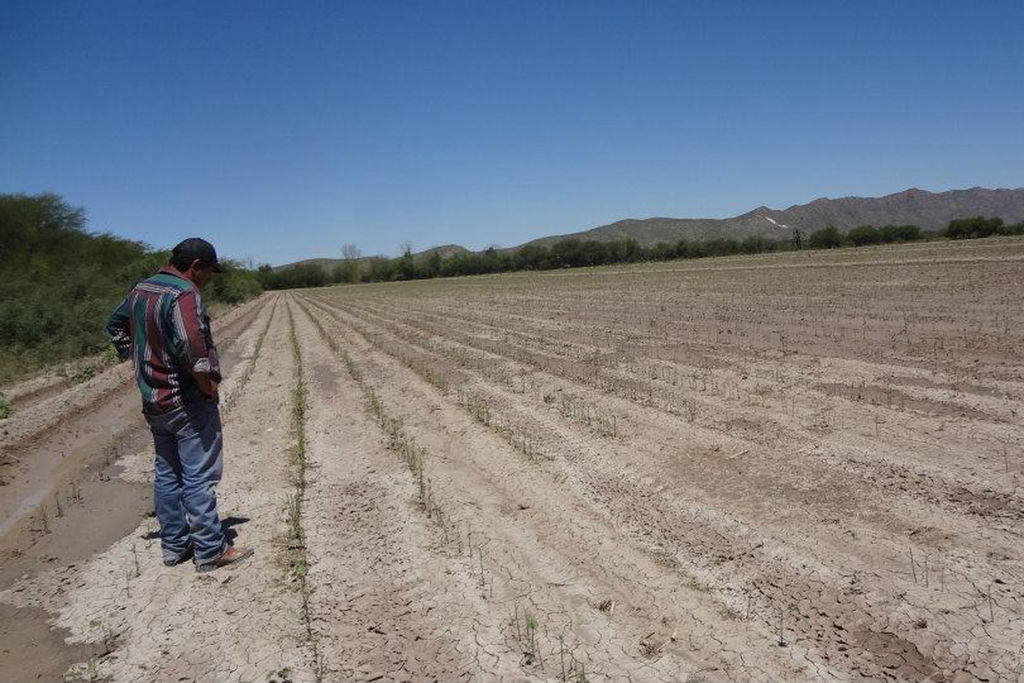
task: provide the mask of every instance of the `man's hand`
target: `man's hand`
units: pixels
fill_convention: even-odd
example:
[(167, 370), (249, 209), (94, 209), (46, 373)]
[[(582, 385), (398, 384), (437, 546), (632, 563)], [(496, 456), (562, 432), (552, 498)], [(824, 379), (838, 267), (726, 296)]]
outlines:
[(193, 372), (192, 375), (195, 380), (200, 391), (202, 393), (211, 400), (217, 400), (219, 395), (218, 391), (219, 383), (213, 380), (209, 374)]

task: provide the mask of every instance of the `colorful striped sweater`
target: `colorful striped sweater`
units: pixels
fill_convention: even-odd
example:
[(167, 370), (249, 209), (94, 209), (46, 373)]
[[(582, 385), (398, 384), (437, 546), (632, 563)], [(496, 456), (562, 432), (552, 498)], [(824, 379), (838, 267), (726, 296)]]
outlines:
[(221, 378), (218, 355), (213, 341), (208, 317), (197, 287), (172, 266), (165, 266), (155, 275), (138, 283), (110, 316), (106, 329), (121, 358), (132, 357), (137, 383), (142, 394), (143, 413), (161, 414), (190, 405), (210, 401), (199, 389), (191, 373), (206, 373), (217, 383)]

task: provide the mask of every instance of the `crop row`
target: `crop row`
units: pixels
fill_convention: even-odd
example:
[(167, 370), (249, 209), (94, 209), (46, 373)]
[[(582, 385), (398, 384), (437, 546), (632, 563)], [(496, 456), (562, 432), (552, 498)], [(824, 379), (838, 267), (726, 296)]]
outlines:
[[(373, 330), (372, 327), (379, 327), (387, 322), (378, 316), (371, 322), (366, 322), (372, 317), (362, 310), (357, 311), (362, 315), (356, 316), (351, 306), (345, 306), (346, 313), (344, 319), (345, 324), (361, 334), (372, 344), (377, 340), (379, 346), (379, 341), (386, 340), (386, 346), (393, 350), (397, 348), (406, 347), (413, 350), (405, 353), (407, 358), (411, 358), (413, 351), (418, 354), (428, 354), (430, 350), (428, 341), (434, 344), (433, 352), (439, 352), (440, 348), (437, 341), (433, 336), (422, 332), (418, 334), (414, 333), (407, 339), (402, 338), (400, 327), (397, 323), (392, 323), (392, 330)], [(777, 590), (770, 590), (766, 594), (764, 586), (776, 586), (780, 583), (784, 584), (789, 583), (793, 584), (793, 577), (787, 580), (778, 577), (770, 580), (758, 587), (755, 580), (750, 582), (754, 589), (747, 588), (745, 593), (741, 589), (740, 594), (746, 594), (749, 601), (751, 595), (756, 595), (763, 613), (765, 602), (769, 605), (779, 603), (780, 601), (773, 593), (777, 593)], [(467, 368), (456, 363), (456, 367), (463, 373), (475, 374), (479, 376), (484, 372), (483, 368), (489, 366), (485, 364), (478, 364), (474, 367)], [(476, 401), (462, 398), (465, 394), (461, 393), (459, 403), (463, 404), (472, 413), (480, 413), (479, 409), (472, 406), (477, 405)], [(697, 543), (696, 546), (704, 546), (700, 551), (705, 552), (717, 546), (722, 545), (722, 541), (714, 542), (713, 536), (705, 543)], [(799, 582), (790, 587), (794, 595), (806, 593), (808, 587), (805, 582), (803, 589), (798, 586)], [(500, 425), (508, 424), (511, 420), (505, 420), (487, 415), (487, 422), (495, 422)], [(726, 549), (730, 546), (742, 545), (737, 543), (735, 538), (723, 545), (725, 556), (730, 552)], [(435, 358), (431, 359), (428, 355), (422, 355), (423, 362), (439, 363), (441, 359)], [(508, 390), (506, 398), (515, 402), (515, 392)], [(827, 585), (823, 585), (818, 589), (818, 593), (828, 592)], [(421, 342), (425, 346), (413, 346), (411, 339)], [(401, 352), (393, 352), (394, 357), (401, 357)], [(912, 627), (907, 625), (908, 632), (912, 632)], [(762, 556), (759, 562), (763, 562), (767, 559)], [(449, 356), (444, 359), (448, 361), (454, 359)], [(488, 365), (493, 368), (495, 364), (493, 361)], [(415, 372), (415, 367), (406, 362)], [(695, 527), (695, 524), (687, 524), (688, 527)], [(334, 309), (336, 313), (340, 313), (341, 309)], [(577, 377), (570, 378), (578, 381), (581, 378)], [(489, 379), (489, 375), (484, 375), (484, 379)], [(754, 553), (755, 561), (759, 553)], [(508, 373), (499, 373), (507, 376)], [(331, 306), (337, 306), (336, 302)], [(478, 348), (476, 352), (482, 352)], [(953, 574), (951, 570), (950, 574), (951, 578)], [(785, 597), (781, 601), (785, 603)], [(362, 322), (357, 321), (362, 318)], [(910, 572), (907, 572), (909, 578)], [(319, 310), (327, 310), (323, 308)]]

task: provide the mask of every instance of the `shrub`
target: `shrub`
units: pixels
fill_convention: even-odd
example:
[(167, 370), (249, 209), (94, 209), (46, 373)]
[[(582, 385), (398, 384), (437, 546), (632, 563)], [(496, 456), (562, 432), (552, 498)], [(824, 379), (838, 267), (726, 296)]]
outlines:
[(827, 227), (811, 233), (808, 239), (808, 244), (811, 248), (822, 249), (828, 249), (840, 247), (843, 242), (843, 237), (836, 227), (832, 226)]
[(261, 266), (256, 276), (263, 289), (285, 289), (322, 286), (328, 283), (328, 277), (323, 267), (317, 264), (302, 264), (276, 271), (268, 266)]
[(847, 234), (847, 239), (855, 246), (861, 246), (881, 243), (883, 240), (883, 233), (877, 228), (870, 225), (865, 225), (851, 229)]
[[(108, 343), (105, 327), (109, 314), (136, 282), (155, 273), (168, 260), (169, 252), (152, 250), (146, 244), (105, 234), (88, 233), (83, 209), (72, 207), (57, 195), (0, 194), (0, 267), (5, 285), (0, 290), (0, 381), (6, 381), (43, 365), (100, 352)], [(226, 273), (215, 278), (204, 292), (204, 300), (236, 303), (261, 292), (255, 275), (228, 261)]]
[(946, 236), (952, 239), (966, 239), (987, 237), (996, 234), (1003, 226), (1003, 220), (999, 218), (986, 218), (979, 216), (974, 218), (955, 219), (950, 222), (946, 230)]
[(1024, 234), (1024, 221), (1014, 224), (1004, 224), (997, 229), (997, 234), (1006, 236), (1013, 235), (1019, 235)]
[(880, 229), (881, 239), (885, 243), (915, 241), (922, 238), (922, 234), (920, 228), (915, 225), (887, 225)]
[(232, 304), (238, 304), (259, 295), (263, 290), (257, 273), (243, 268), (239, 263), (231, 260), (220, 259), (224, 272), (214, 277), (206, 287), (203, 293), (204, 299)]

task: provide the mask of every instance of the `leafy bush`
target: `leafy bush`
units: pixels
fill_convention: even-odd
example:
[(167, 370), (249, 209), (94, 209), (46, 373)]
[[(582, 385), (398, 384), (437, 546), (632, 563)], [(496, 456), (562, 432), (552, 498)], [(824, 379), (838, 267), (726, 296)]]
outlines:
[(1016, 224), (1004, 224), (997, 229), (997, 234), (1005, 236), (1014, 235), (1019, 235), (1024, 234), (1024, 220)]
[[(4, 285), (0, 290), (0, 381), (5, 381), (42, 365), (100, 352), (108, 343), (104, 326), (111, 311), (136, 282), (153, 274), (168, 261), (169, 252), (154, 251), (142, 243), (109, 235), (86, 232), (86, 213), (53, 194), (0, 194), (0, 271), (4, 276)], [(213, 279), (203, 298), (235, 303), (260, 293), (257, 275), (229, 263), (228, 272)]]
[(865, 225), (851, 229), (847, 234), (847, 239), (853, 246), (861, 246), (881, 243), (883, 240), (882, 232), (876, 227), (869, 225)]
[(920, 240), (923, 236), (919, 227), (915, 225), (886, 225), (880, 229), (881, 241), (885, 243), (894, 243)]
[(843, 242), (843, 237), (837, 228), (833, 226), (830, 226), (811, 233), (808, 239), (808, 244), (811, 248), (822, 249), (828, 249), (840, 247)]
[(203, 290), (203, 298), (211, 301), (237, 304), (258, 296), (263, 290), (257, 272), (245, 269), (238, 263), (229, 259), (220, 259), (223, 270), (221, 274), (215, 276)]
[(101, 353), (100, 362), (105, 366), (113, 365), (119, 363), (121, 360), (113, 344), (107, 344)]
[(999, 218), (986, 218), (978, 216), (972, 218), (956, 219), (950, 222), (946, 230), (946, 236), (952, 239), (960, 239), (981, 238), (995, 235), (1003, 226), (1003, 220)]
[(95, 376), (97, 369), (96, 365), (92, 363), (87, 363), (78, 368), (69, 378), (73, 384), (78, 384), (87, 381)]

